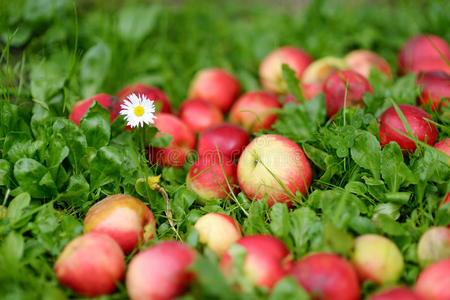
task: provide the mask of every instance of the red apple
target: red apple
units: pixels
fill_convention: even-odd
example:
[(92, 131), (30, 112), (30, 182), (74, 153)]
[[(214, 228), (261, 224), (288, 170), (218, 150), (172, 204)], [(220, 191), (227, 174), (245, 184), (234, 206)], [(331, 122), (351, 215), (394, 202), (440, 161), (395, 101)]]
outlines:
[(223, 115), (219, 108), (212, 103), (201, 99), (191, 99), (184, 102), (183, 103), (180, 108), (179, 115), (180, 119), (195, 133), (204, 131), (204, 130), (222, 122), (223, 120)]
[(359, 107), (364, 106), (363, 97), (364, 93), (372, 93), (372, 89), (368, 80), (361, 75), (355, 72), (346, 70), (348, 71), (337, 71), (327, 78), (324, 84), (323, 90), (328, 113), (328, 117), (335, 115), (339, 110), (345, 106), (355, 106)]
[(450, 203), (450, 192), (448, 193), (447, 194), (445, 198), (444, 198), (440, 204), (441, 205), (448, 203)]
[(421, 106), (426, 107), (430, 105), (432, 110), (435, 111), (443, 106), (447, 106), (450, 100), (450, 75), (443, 72), (437, 71), (439, 72), (434, 71), (432, 72), (420, 72), (418, 75), (416, 84), (421, 87), (421, 95), (418, 99), (418, 102)]
[(121, 109), (120, 106), (127, 97), (132, 94), (142, 94), (146, 96), (149, 100), (153, 100), (155, 103), (156, 111), (164, 113), (171, 113), (172, 110), (170, 101), (162, 90), (145, 84), (138, 83), (132, 84), (127, 86), (120, 91), (117, 95), (118, 100), (117, 107), (117, 113), (119, 113)]
[(437, 262), (431, 265), (422, 271), (419, 275), (416, 282), (414, 290), (416, 294), (420, 296), (424, 300), (446, 300), (450, 299), (450, 259), (446, 259)]
[(259, 74), (263, 89), (275, 93), (285, 93), (287, 89), (287, 85), (284, 79), (282, 69), (282, 64), (287, 64), (295, 73), (296, 77), (300, 80), (305, 69), (312, 61), (312, 59), (306, 52), (299, 48), (288, 46), (284, 46), (272, 52), (264, 58), (260, 65)]
[(198, 160), (192, 165), (187, 175), (186, 182), (187, 189), (194, 191), (198, 195), (201, 200), (206, 201), (218, 198), (223, 199), (227, 198), (232, 193), (236, 190), (237, 183), (236, 174), (236, 165), (234, 161), (229, 158), (222, 155), (220, 157), (217, 154), (215, 155), (200, 156)]
[(169, 300), (181, 295), (194, 278), (194, 274), (187, 269), (193, 262), (196, 255), (195, 251), (186, 245), (180, 242), (170, 241), (164, 241), (135, 255), (130, 262), (126, 276), (126, 285), (129, 297), (133, 300), (144, 300), (148, 299), (161, 300)]
[(170, 114), (162, 113), (158, 114), (154, 124), (159, 131), (158, 136), (165, 134), (172, 136), (172, 140), (167, 148), (159, 148), (151, 147), (149, 152), (151, 161), (160, 165), (168, 167), (182, 167), (187, 158), (188, 154), (194, 150), (196, 141), (195, 139), (195, 135), (184, 122), (175, 116)]
[[(323, 91), (323, 85), (319, 83), (313, 83), (309, 84), (300, 84), (301, 88), (302, 96), (308, 101), (313, 99), (314, 98)], [(298, 100), (294, 98), (294, 96), (290, 94), (286, 94), (285, 99), (284, 99), (286, 103), (289, 102), (299, 103), (299, 101)]]
[(239, 98), (233, 106), (230, 113), (230, 122), (240, 125), (246, 130), (251, 133), (257, 132), (262, 129), (270, 129), (277, 119), (277, 114), (273, 111), (282, 107), (276, 95), (262, 91), (247, 92)]
[[(401, 148), (413, 152), (416, 150), (416, 143), (411, 139), (396, 131), (400, 131), (407, 135), (407, 131), (404, 126), (400, 117), (397, 113), (394, 106), (393, 106), (384, 111), (383, 113), (378, 119), (379, 137), (381, 146), (384, 146), (392, 141), (397, 142)], [(404, 104), (399, 104), (398, 106), (402, 112), (415, 138), (430, 145), (433, 145), (437, 138), (437, 130), (434, 124), (426, 120), (433, 120), (431, 116), (423, 110), (415, 106)]]
[(331, 299), (336, 300), (355, 300), (359, 299), (360, 291), (359, 283), (357, 274), (352, 265), (345, 259), (334, 254), (328, 253), (316, 253), (307, 256), (298, 261), (294, 266), (290, 274), (294, 277), (303, 288), (311, 295), (312, 299), (323, 300)]
[(374, 234), (366, 234), (357, 237), (355, 240), (353, 256), (352, 261), (358, 273), (359, 277), (363, 280), (371, 280), (378, 284), (383, 284), (389, 282), (394, 282), (399, 279), (402, 273), (404, 265), (402, 254), (394, 242), (382, 236)]
[(425, 232), (421, 237), (419, 241), (418, 246), (417, 253), (420, 265), (424, 267), (443, 259), (450, 258), (450, 228), (441, 226), (437, 227), (432, 227)]
[[(292, 260), (290, 252), (283, 242), (272, 236), (260, 234), (245, 236), (236, 242), (247, 251), (243, 267), (244, 274), (257, 286), (264, 287), (270, 289), (292, 269)], [(222, 257), (220, 264), (220, 267), (226, 276), (230, 277), (232, 272), (233, 264), (232, 256), (227, 251)]]
[(125, 262), (123, 252), (117, 243), (107, 235), (96, 233), (90, 233), (79, 237), (70, 242), (63, 250), (57, 260), (54, 267), (57, 279), (63, 285), (70, 288), (76, 293), (83, 296), (92, 297), (109, 294), (116, 289), (116, 283), (121, 281), (125, 272)]
[(154, 216), (148, 207), (142, 201), (130, 196), (122, 194), (118, 194), (109, 196), (98, 202), (90, 208), (84, 220), (84, 233), (94, 232), (106, 234), (115, 240), (126, 254), (131, 253), (138, 245), (146, 242), (154, 237), (156, 228)]
[(367, 50), (359, 49), (361, 50), (355, 50), (347, 54), (344, 58), (347, 64), (349, 69), (358, 73), (368, 79), (372, 68), (376, 68), (387, 76), (387, 78), (392, 79), (392, 74), (391, 69), (388, 63), (385, 59), (374, 52)]
[(86, 113), (92, 104), (94, 100), (96, 101), (110, 112), (110, 122), (112, 123), (118, 115), (115, 109), (116, 105), (116, 100), (111, 96), (107, 94), (98, 94), (90, 98), (75, 103), (73, 107), (72, 113), (70, 114), (69, 119), (75, 122), (79, 126), (82, 118)]
[(200, 242), (204, 243), (212, 250), (220, 256), (233, 244), (239, 240), (242, 236), (239, 224), (231, 217), (227, 215), (219, 213), (208, 213), (197, 220), (194, 227), (198, 232)]
[(198, 152), (199, 156), (211, 155), (216, 156), (218, 152), (232, 159), (238, 158), (249, 141), (249, 136), (247, 132), (238, 125), (227, 123), (221, 123), (205, 131), (200, 135), (198, 143)]
[(395, 287), (393, 288), (389, 288), (382, 291), (376, 293), (369, 297), (368, 300), (422, 300), (417, 295), (408, 288), (406, 287)]
[(238, 96), (240, 92), (240, 85), (237, 79), (233, 75), (222, 69), (205, 69), (198, 72), (190, 86), (188, 94), (188, 98), (200, 98), (216, 105), (224, 113), (228, 111), (232, 105), (234, 101)]
[(434, 145), (434, 149), (435, 148), (446, 154), (450, 156), (450, 138), (447, 138), (443, 140), (438, 142)]
[(446, 41), (439, 37), (434, 35), (426, 34), (428, 35), (418, 35), (411, 38), (404, 44), (399, 53), (398, 57), (399, 69), (401, 73), (405, 73), (412, 72), (416, 73), (422, 71), (443, 71), (450, 74), (450, 67), (441, 56), (442, 54), (447, 60), (450, 60), (450, 49)]
[(266, 194), (270, 206), (277, 202), (285, 202), (289, 207), (292, 203), (291, 198), (295, 197), (297, 192), (305, 195), (312, 181), (312, 170), (308, 161), (301, 148), (294, 142), (285, 137), (278, 135), (263, 135), (254, 139), (244, 150), (239, 160), (237, 174), (240, 187), (243, 192), (252, 200), (258, 200), (263, 199)]
[(347, 65), (344, 59), (339, 58), (335, 57), (325, 57), (311, 63), (308, 67), (304, 72), (302, 79), (302, 84), (323, 84), (328, 77), (336, 71), (341, 70), (347, 69)]

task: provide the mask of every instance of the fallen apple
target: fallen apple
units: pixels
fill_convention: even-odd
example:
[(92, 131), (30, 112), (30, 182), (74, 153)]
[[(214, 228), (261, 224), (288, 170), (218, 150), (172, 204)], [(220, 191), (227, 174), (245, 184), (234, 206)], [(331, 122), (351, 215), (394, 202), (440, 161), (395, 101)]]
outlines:
[(69, 117), (69, 119), (75, 122), (79, 126), (82, 118), (86, 113), (92, 104), (94, 100), (96, 101), (110, 112), (110, 122), (112, 123), (118, 115), (115, 109), (116, 107), (116, 99), (111, 96), (107, 94), (98, 94), (92, 97), (75, 103), (73, 107), (72, 112)]
[(344, 70), (348, 68), (348, 67), (344, 59), (339, 58), (329, 56), (331, 57), (325, 57), (317, 60), (310, 64), (303, 74), (302, 81), (300, 81), (304, 84), (324, 84), (325, 80), (332, 74), (336, 71), (340, 70)]
[(418, 244), (417, 253), (420, 265), (424, 267), (443, 259), (450, 258), (450, 228), (440, 226), (438, 227), (432, 227), (425, 232), (421, 237)]
[(431, 71), (433, 72), (420, 72), (417, 76), (417, 80), (416, 84), (421, 88), (421, 94), (418, 98), (418, 103), (423, 107), (431, 106), (432, 111), (440, 111), (443, 107), (447, 106), (450, 100), (450, 75), (443, 72)]
[(446, 300), (450, 299), (450, 259), (444, 259), (446, 260), (441, 260), (429, 266), (420, 273), (416, 281), (414, 289), (415, 293), (424, 300)]
[(182, 103), (179, 112), (179, 118), (195, 133), (201, 132), (223, 121), (223, 115), (220, 109), (212, 103), (201, 99), (191, 99)]
[(378, 69), (380, 71), (385, 74), (388, 79), (392, 79), (392, 74), (390, 66), (386, 60), (375, 52), (367, 50), (359, 49), (360, 50), (355, 50), (347, 54), (344, 59), (349, 69), (365, 77), (365, 78), (369, 78), (370, 73), (372, 68)]
[(117, 93), (117, 97), (118, 101), (116, 110), (118, 114), (122, 108), (120, 106), (126, 98), (133, 93), (137, 95), (142, 94), (146, 96), (150, 100), (154, 101), (155, 103), (156, 112), (167, 113), (171, 113), (172, 109), (170, 101), (163, 91), (155, 87), (140, 83), (135, 83), (137, 84), (132, 84), (127, 86)]

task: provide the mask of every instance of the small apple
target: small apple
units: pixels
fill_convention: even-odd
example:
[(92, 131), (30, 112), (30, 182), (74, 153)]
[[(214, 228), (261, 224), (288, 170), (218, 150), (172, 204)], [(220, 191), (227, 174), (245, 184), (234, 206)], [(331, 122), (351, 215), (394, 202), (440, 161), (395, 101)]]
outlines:
[(63, 250), (57, 260), (54, 267), (57, 279), (62, 285), (70, 288), (76, 293), (83, 296), (92, 297), (109, 294), (116, 289), (116, 283), (121, 281), (125, 272), (125, 261), (123, 252), (117, 243), (107, 235), (93, 232), (79, 237), (71, 241)]
[(416, 83), (421, 89), (421, 95), (418, 99), (418, 103), (422, 106), (426, 108), (429, 104), (432, 110), (433, 111), (440, 110), (442, 107), (447, 106), (450, 100), (450, 75), (440, 71), (433, 71), (431, 72), (420, 72), (417, 77), (417, 81)]
[(441, 226), (437, 227), (432, 227), (425, 232), (421, 237), (418, 244), (418, 248), (417, 252), (420, 265), (424, 267), (443, 259), (450, 258), (450, 228)]
[(339, 58), (335, 57), (325, 57), (311, 63), (308, 67), (303, 73), (302, 82), (304, 84), (323, 84), (328, 77), (336, 71), (341, 70), (347, 69), (347, 65), (344, 59)]
[(96, 101), (110, 112), (110, 122), (112, 123), (118, 115), (115, 109), (116, 105), (116, 99), (111, 96), (107, 94), (101, 93), (103, 94), (98, 94), (92, 97), (75, 103), (73, 107), (72, 112), (69, 117), (69, 119), (75, 122), (79, 126), (82, 118), (86, 113), (92, 104), (94, 100)]
[(421, 298), (408, 288), (406, 287), (395, 287), (391, 288), (385, 289), (372, 295), (367, 299), (369, 300), (421, 300)]
[(270, 129), (277, 119), (277, 114), (273, 111), (282, 107), (277, 96), (267, 92), (261, 91), (247, 92), (239, 98), (233, 106), (230, 113), (230, 122), (240, 125), (246, 130), (251, 133), (257, 132), (262, 129)]
[[(311, 83), (309, 84), (300, 84), (302, 95), (307, 101), (311, 100), (314, 98), (323, 91), (323, 85), (319, 83)], [(290, 94), (286, 94), (285, 99), (284, 99), (286, 103), (289, 102), (299, 103), (299, 101), (298, 100), (294, 98), (294, 96)]]
[(171, 113), (172, 109), (170, 101), (163, 91), (155, 87), (140, 83), (135, 83), (137, 84), (132, 84), (127, 86), (120, 91), (117, 95), (118, 102), (117, 105), (117, 113), (119, 113), (121, 109), (120, 106), (127, 97), (132, 94), (142, 94), (146, 96), (149, 100), (153, 100), (155, 103), (156, 112), (167, 113)]
[(204, 243), (212, 250), (220, 256), (233, 244), (239, 240), (242, 236), (239, 224), (231, 217), (227, 215), (219, 213), (208, 213), (197, 220), (194, 227), (198, 232), (200, 242)]
[(133, 300), (144, 300), (148, 299), (167, 300), (180, 296), (194, 279), (194, 274), (187, 269), (194, 262), (196, 255), (195, 251), (183, 243), (174, 241), (165, 241), (143, 251), (134, 256), (129, 264), (126, 276), (126, 286), (129, 297)]
[(299, 48), (289, 46), (285, 46), (277, 49), (265, 57), (261, 63), (259, 69), (259, 75), (263, 89), (270, 92), (284, 94), (287, 89), (287, 85), (284, 79), (282, 69), (282, 64), (287, 64), (295, 73), (297, 79), (301, 80), (303, 72), (312, 61), (312, 59), (306, 52)]
[(191, 99), (182, 103), (179, 112), (179, 116), (182, 121), (195, 133), (204, 131), (204, 130), (222, 122), (223, 120), (223, 115), (220, 109), (212, 103), (201, 99)]
[(305, 195), (312, 181), (312, 170), (308, 161), (301, 148), (293, 141), (285, 137), (278, 135), (263, 135), (254, 139), (244, 150), (238, 162), (237, 176), (242, 191), (252, 200), (258, 200), (263, 199), (267, 194), (269, 206), (277, 202), (285, 202), (289, 207), (292, 203), (291, 199), (295, 197), (297, 191)]
[(429, 266), (420, 273), (417, 279), (414, 290), (416, 294), (424, 300), (446, 300), (450, 299), (450, 259), (444, 259), (446, 260), (441, 260)]
[(189, 88), (188, 95), (189, 98), (199, 98), (214, 104), (224, 113), (228, 112), (234, 101), (238, 96), (240, 92), (240, 85), (238, 80), (231, 74), (224, 70), (215, 68), (217, 69), (206, 69), (199, 71), (196, 75)]
[(358, 73), (368, 79), (371, 69), (373, 68), (377, 69), (386, 75), (388, 79), (392, 79), (392, 74), (390, 66), (386, 60), (382, 57), (374, 52), (367, 50), (360, 49), (352, 51), (346, 55), (344, 59), (347, 64), (349, 69)]

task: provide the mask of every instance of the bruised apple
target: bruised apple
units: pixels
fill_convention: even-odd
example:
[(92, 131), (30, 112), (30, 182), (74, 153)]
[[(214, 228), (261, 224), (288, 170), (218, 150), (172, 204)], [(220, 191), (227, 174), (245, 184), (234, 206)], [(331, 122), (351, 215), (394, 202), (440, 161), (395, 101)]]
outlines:
[(118, 113), (115, 108), (116, 108), (116, 100), (111, 96), (107, 94), (98, 94), (92, 97), (75, 103), (73, 107), (72, 112), (69, 117), (69, 119), (75, 122), (79, 126), (82, 118), (86, 113), (92, 104), (94, 100), (96, 101), (110, 112), (110, 122), (112, 123), (118, 115)]

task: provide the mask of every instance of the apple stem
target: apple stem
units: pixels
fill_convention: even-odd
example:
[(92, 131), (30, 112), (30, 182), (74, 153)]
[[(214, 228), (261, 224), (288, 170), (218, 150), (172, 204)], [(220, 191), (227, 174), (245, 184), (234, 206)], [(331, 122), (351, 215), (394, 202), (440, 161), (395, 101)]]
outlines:
[(171, 228), (175, 233), (179, 239), (179, 240), (183, 241), (182, 240), (179, 234), (174, 225), (173, 219), (173, 215), (172, 211), (170, 207), (168, 194), (167, 193), (163, 187), (162, 187), (158, 184), (156, 184), (155, 189), (157, 191), (161, 194), (164, 200), (165, 204), (165, 215), (167, 216), (169, 224)]

